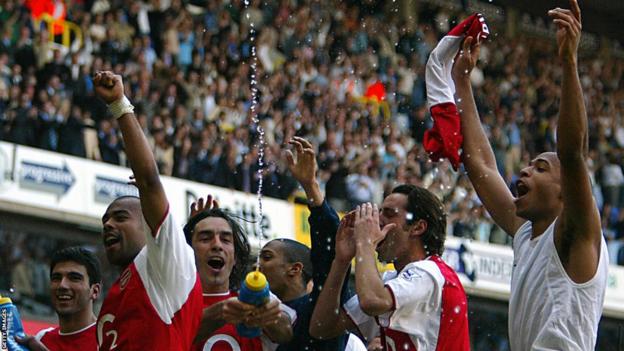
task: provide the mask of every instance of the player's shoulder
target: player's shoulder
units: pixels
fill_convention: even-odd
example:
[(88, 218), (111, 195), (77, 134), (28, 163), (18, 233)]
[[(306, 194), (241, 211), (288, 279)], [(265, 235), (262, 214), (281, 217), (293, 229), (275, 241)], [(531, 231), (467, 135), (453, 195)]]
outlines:
[(39, 331), (35, 336), (36, 339), (40, 341), (45, 336), (59, 335), (59, 327), (49, 327), (51, 328), (46, 328)]
[(445, 278), (441, 269), (436, 261), (431, 259), (421, 260), (412, 262), (405, 266), (401, 271), (397, 273), (395, 279), (399, 279), (409, 281), (414, 281), (433, 280), (439, 282), (443, 282)]

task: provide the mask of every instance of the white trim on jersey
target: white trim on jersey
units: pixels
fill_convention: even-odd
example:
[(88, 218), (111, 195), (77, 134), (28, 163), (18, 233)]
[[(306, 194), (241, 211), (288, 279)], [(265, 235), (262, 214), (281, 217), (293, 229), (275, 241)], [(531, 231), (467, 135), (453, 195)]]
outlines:
[(42, 341), (41, 340), (45, 334), (54, 330), (55, 328), (53, 327), (49, 327), (51, 328), (46, 328), (41, 330), (35, 335), (35, 339), (38, 341)]
[(186, 242), (182, 229), (176, 223), (172, 215), (168, 210), (161, 225), (153, 231), (157, 234), (152, 236), (152, 232), (146, 224), (144, 228), (147, 243), (134, 260), (135, 266), (142, 281), (149, 299), (157, 314), (164, 323), (171, 324), (175, 313), (179, 311), (187, 299), (196, 282), (197, 277), (194, 252)]
[(76, 331), (65, 333), (64, 333), (59, 330), (59, 335), (64, 336), (74, 335), (82, 332), (87, 330), (88, 329), (92, 327), (97, 323), (95, 322), (83, 328)]

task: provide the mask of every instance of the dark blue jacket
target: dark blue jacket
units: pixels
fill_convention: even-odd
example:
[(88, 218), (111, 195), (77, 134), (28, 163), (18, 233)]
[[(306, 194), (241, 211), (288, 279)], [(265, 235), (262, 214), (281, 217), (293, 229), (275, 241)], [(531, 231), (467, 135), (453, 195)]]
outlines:
[[(346, 345), (348, 337), (347, 333), (339, 337), (327, 340), (320, 340), (312, 338), (309, 334), (309, 323), (318, 297), (328, 275), (335, 255), (335, 238), (340, 220), (335, 210), (325, 200), (320, 207), (310, 207), (311, 214), (309, 218), (311, 237), (311, 258), (313, 266), (313, 276), (314, 288), (312, 292), (299, 298), (284, 303), (297, 311), (297, 320), (294, 327), (293, 339), (289, 343), (278, 346), (277, 351), (343, 351)], [(348, 274), (345, 279), (341, 293), (341, 305), (345, 303), (350, 297), (348, 289)]]

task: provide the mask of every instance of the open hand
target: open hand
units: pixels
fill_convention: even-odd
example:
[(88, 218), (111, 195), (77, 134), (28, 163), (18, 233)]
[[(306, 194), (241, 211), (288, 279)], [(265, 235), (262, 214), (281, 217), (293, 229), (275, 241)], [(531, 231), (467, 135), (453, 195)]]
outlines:
[(343, 217), (338, 228), (335, 241), (335, 258), (342, 262), (350, 262), (355, 255), (356, 251), (354, 237), (354, 231), (355, 211), (351, 211)]
[(190, 209), (190, 218), (194, 217), (197, 214), (205, 210), (207, 211), (215, 208), (219, 208), (219, 205), (216, 199), (214, 199), (212, 195), (208, 194), (205, 201), (201, 197), (196, 201), (191, 204)]
[(305, 187), (307, 185), (312, 184), (315, 180), (317, 169), (316, 154), (312, 145), (308, 140), (298, 137), (293, 137), (289, 142), (289, 144), (295, 146), (296, 158), (290, 150), (286, 150), (285, 153), (288, 167), (291, 173), (296, 180)]
[(452, 77), (454, 81), (458, 81), (460, 79), (468, 79), (472, 70), (478, 61), (480, 49), (480, 42), (471, 36), (469, 36), (464, 39), (460, 50), (455, 58), (452, 70)]
[(566, 9), (556, 8), (548, 11), (548, 15), (552, 18), (557, 27), (557, 31), (556, 35), (557, 39), (558, 53), (559, 58), (565, 61), (576, 60), (577, 52), (582, 30), (580, 9), (577, 0), (570, 0), (570, 5), (571, 9)]
[(380, 229), (379, 218), (379, 211), (376, 204), (366, 203), (357, 207), (355, 214), (354, 231), (355, 235), (356, 246), (371, 246), (374, 248), (386, 237), (387, 233), (396, 227), (396, 224), (392, 223), (388, 224), (382, 229)]

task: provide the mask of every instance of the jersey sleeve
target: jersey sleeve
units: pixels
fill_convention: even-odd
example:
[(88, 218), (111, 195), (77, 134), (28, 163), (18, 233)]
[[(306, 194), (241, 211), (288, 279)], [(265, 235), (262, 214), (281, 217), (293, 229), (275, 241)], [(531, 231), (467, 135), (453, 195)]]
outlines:
[(145, 224), (146, 245), (134, 261), (150, 301), (164, 323), (170, 324), (175, 313), (181, 309), (197, 281), (194, 253), (191, 247), (187, 244), (181, 227), (177, 225), (172, 215), (168, 210), (162, 222), (153, 232)]
[(35, 339), (39, 341), (42, 341), (42, 339), (45, 335), (47, 333), (54, 330), (54, 328), (46, 328), (41, 330), (35, 335)]
[(342, 307), (343, 309), (351, 320), (356, 326), (360, 335), (366, 339), (368, 343), (369, 342), (376, 337), (379, 336), (379, 328), (374, 318), (366, 314), (360, 307), (359, 300), (356, 294), (346, 302)]
[(414, 316), (423, 313), (436, 313), (440, 310), (442, 302), (442, 292), (445, 280), (444, 277), (435, 263), (428, 261), (422, 261), (417, 264), (411, 264), (407, 266), (394, 278), (386, 281), (385, 285), (392, 294), (394, 302), (394, 307), (389, 320), (389, 324), (387, 327), (398, 330), (411, 330), (418, 321), (414, 321)]

